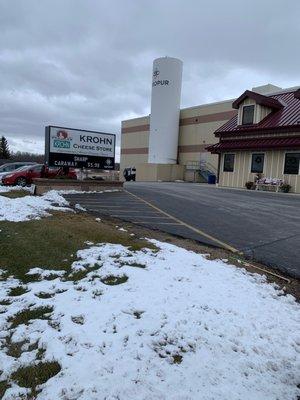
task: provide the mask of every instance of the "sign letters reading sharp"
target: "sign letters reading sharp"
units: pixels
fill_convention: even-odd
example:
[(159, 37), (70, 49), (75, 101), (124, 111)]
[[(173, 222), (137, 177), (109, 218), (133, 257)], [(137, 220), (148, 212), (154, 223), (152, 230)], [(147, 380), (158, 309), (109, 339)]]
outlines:
[(45, 130), (45, 148), (46, 160), (49, 166), (63, 166), (77, 168), (105, 169), (110, 170), (114, 169), (115, 161), (115, 135), (113, 134), (91, 131), (87, 131), (62, 127), (52, 126), (47, 126)]

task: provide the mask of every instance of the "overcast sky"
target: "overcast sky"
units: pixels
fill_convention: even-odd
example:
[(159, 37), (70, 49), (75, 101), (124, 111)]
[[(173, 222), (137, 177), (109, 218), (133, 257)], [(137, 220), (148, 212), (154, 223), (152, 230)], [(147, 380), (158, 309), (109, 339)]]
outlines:
[(154, 58), (167, 55), (180, 58), (184, 63), (181, 107), (186, 107), (236, 97), (246, 89), (266, 83), (272, 83), (281, 87), (300, 86), (300, 53), (299, 49), (300, 27), (300, 0), (225, 0), (108, 0), (0, 0), (0, 133), (7, 137), (12, 150), (44, 152), (44, 126), (50, 124), (110, 132), (119, 134), (121, 120), (150, 113), (150, 102), (152, 62)]

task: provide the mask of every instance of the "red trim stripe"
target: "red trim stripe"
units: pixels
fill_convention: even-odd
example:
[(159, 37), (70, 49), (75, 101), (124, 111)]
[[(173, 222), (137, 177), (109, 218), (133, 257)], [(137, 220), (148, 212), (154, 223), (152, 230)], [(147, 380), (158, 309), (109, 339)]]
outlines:
[(283, 149), (300, 149), (300, 137), (290, 136), (292, 137), (262, 138), (257, 138), (238, 140), (225, 140), (218, 143), (214, 145), (207, 146), (207, 150), (213, 153), (219, 153), (223, 151), (240, 150), (252, 150)]
[(125, 148), (121, 149), (121, 153), (122, 155), (135, 154), (148, 154), (148, 148), (130, 148), (124, 149)]
[[(202, 144), (200, 145), (184, 145), (178, 146), (178, 149), (179, 153), (193, 153), (202, 152), (206, 151), (206, 148), (212, 145), (206, 144)], [(148, 154), (148, 148), (129, 148), (127, 149), (121, 149), (121, 154), (127, 155), (132, 154)]]
[[(220, 121), (224, 121), (228, 120), (237, 114), (236, 110), (231, 110), (229, 111), (221, 112), (210, 114), (180, 119), (180, 126), (190, 125)], [(130, 127), (125, 127), (121, 129), (121, 133), (124, 134), (131, 133), (148, 132), (150, 129), (150, 124), (143, 124), (145, 125), (141, 125)]]

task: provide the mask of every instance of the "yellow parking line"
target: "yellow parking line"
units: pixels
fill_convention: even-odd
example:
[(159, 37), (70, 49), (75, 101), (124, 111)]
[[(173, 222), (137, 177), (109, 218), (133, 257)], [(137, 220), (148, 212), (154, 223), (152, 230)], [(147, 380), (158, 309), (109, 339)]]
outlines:
[[(123, 203), (118, 202), (114, 204), (110, 203), (110, 204), (99, 203), (95, 202), (87, 202), (83, 203), (83, 202), (80, 204), (95, 205), (103, 208), (105, 207), (109, 208), (110, 207), (123, 207), (123, 208), (127, 206), (127, 203), (121, 204)], [(137, 206), (146, 207), (143, 204), (139, 203), (140, 204), (134, 203), (131, 205), (135, 207)]]
[(241, 253), (239, 250), (224, 242), (206, 233), (201, 230), (190, 225), (181, 220), (162, 210), (149, 202), (134, 194), (124, 189), (125, 192), (138, 199), (154, 209), (165, 215), (171, 219), (182, 225), (204, 237), (217, 243), (222, 247), (234, 253)]
[[(124, 201), (115, 200), (111, 202), (105, 201), (89, 200), (85, 200), (85, 203), (90, 203), (102, 205), (110, 205), (112, 203), (123, 204), (127, 205), (128, 203), (128, 199), (126, 202)], [(137, 201), (136, 201), (131, 202), (131, 204), (137, 205), (141, 203)], [(81, 199), (78, 199), (78, 201), (81, 201)], [(75, 202), (74, 200), (73, 202)]]
[(127, 214), (136, 213), (140, 213), (144, 214), (145, 213), (150, 213), (154, 214), (152, 213), (158, 214), (158, 212), (157, 211), (153, 211), (139, 210), (130, 210), (126, 209), (128, 210), (112, 210), (118, 213), (129, 213)]
[[(143, 218), (158, 219), (168, 219), (165, 217), (160, 216), (162, 215), (158, 216), (154, 216), (142, 215)], [(137, 217), (138, 217), (138, 215), (134, 215)], [(120, 211), (115, 212), (117, 213)], [(130, 212), (127, 213), (130, 214)]]
[[(155, 225), (182, 225), (181, 223), (173, 222), (155, 222)], [(132, 223), (137, 224), (148, 224), (151, 222), (147, 221), (131, 221)]]
[[(128, 212), (128, 215), (123, 215), (115, 214), (111, 216), (114, 217), (124, 217), (126, 216), (129, 217), (127, 216), (131, 217), (129, 216), (136, 217), (141, 217), (140, 215), (129, 215), (132, 213)], [(160, 216), (151, 216), (143, 215), (142, 214), (142, 218), (153, 219), (162, 219), (162, 217)], [(167, 217), (163, 217), (164, 219)], [(118, 212), (119, 214), (119, 211)]]
[(82, 204), (85, 208), (85, 206), (87, 207), (92, 206), (96, 206), (98, 208), (120, 208), (123, 206), (108, 206), (110, 205), (106, 206), (98, 206), (97, 204), (93, 204), (83, 203)]

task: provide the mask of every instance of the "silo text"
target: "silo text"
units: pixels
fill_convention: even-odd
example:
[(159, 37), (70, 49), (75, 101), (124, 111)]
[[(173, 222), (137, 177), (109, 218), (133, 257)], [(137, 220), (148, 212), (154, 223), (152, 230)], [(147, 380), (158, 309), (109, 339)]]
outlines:
[(152, 86), (163, 85), (169, 85), (169, 80), (157, 80), (156, 82), (155, 80), (152, 84)]

